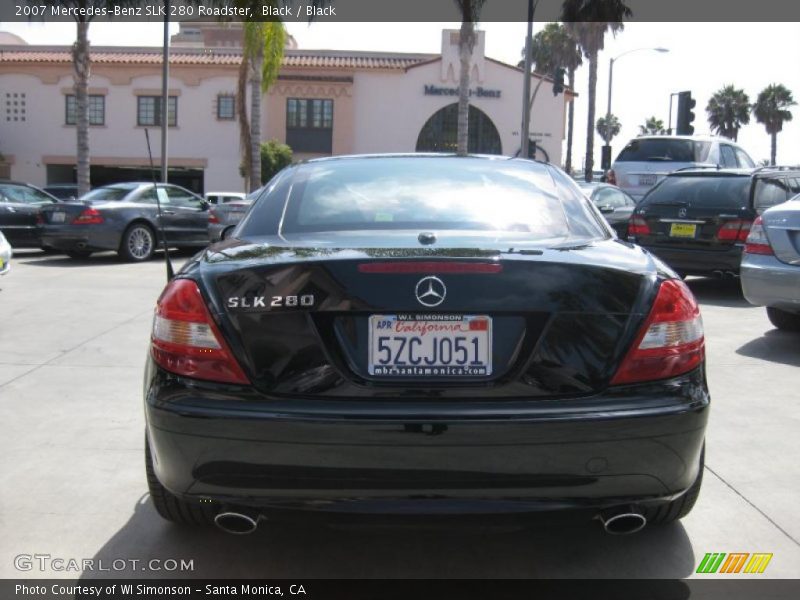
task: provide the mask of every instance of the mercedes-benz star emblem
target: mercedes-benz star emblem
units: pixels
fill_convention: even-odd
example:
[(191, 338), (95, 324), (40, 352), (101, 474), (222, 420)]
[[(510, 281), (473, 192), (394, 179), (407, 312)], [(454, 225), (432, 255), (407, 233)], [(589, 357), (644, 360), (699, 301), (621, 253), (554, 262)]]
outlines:
[(685, 218), (687, 214), (687, 212), (686, 208), (680, 208), (678, 212), (678, 216), (682, 218)]
[(446, 294), (446, 287), (440, 279), (434, 276), (423, 277), (417, 284), (415, 291), (417, 300), (423, 305), (427, 307), (435, 307), (439, 305), (444, 301)]

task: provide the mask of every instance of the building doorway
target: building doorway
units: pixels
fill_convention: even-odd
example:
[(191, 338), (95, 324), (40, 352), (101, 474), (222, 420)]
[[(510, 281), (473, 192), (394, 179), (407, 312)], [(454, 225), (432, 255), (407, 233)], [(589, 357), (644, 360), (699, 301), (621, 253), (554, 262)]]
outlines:
[[(423, 127), (417, 140), (416, 151), (421, 152), (457, 152), (457, 130), (458, 108), (457, 103), (453, 103), (439, 110), (430, 117)], [(469, 115), (468, 152), (478, 154), (502, 154), (502, 147), (500, 137), (495, 125), (485, 113), (474, 106), (469, 105)]]

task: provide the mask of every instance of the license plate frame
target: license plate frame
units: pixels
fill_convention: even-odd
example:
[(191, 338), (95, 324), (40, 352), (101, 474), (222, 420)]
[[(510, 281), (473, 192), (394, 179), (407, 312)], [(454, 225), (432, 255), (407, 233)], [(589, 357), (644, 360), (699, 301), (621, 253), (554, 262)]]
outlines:
[[(368, 344), (367, 369), (370, 377), (381, 379), (402, 379), (415, 378), (441, 380), (446, 379), (465, 380), (484, 379), (492, 375), (492, 342), (493, 326), (492, 317), (485, 315), (423, 315), (375, 314), (369, 316), (367, 331)], [(419, 356), (413, 356), (410, 339), (416, 337)], [(450, 361), (441, 360), (449, 352)], [(466, 356), (466, 362), (459, 362), (460, 358)], [(396, 338), (403, 338), (406, 342), (399, 342)], [(381, 362), (388, 354), (388, 362)], [(409, 362), (415, 358), (419, 359), (417, 363)], [(382, 348), (380, 338), (385, 339)]]
[(697, 224), (691, 223), (671, 223), (669, 233), (670, 237), (689, 239), (694, 239), (697, 234)]

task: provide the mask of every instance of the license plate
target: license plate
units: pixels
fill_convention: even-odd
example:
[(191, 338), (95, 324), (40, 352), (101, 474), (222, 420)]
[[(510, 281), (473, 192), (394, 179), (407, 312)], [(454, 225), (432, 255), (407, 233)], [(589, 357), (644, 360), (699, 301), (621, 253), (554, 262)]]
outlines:
[(484, 377), (492, 374), (491, 352), (492, 334), (492, 318), (483, 315), (373, 315), (369, 319), (369, 346), (368, 371), (371, 376), (382, 377), (462, 378), (467, 377)]
[(696, 234), (697, 224), (676, 223), (672, 223), (670, 227), (670, 237), (690, 238), (694, 238)]
[(639, 186), (654, 186), (657, 181), (657, 175), (639, 175)]
[(54, 212), (52, 213), (51, 214), (51, 222), (54, 223), (61, 223), (65, 222), (65, 219), (66, 213), (62, 212)]

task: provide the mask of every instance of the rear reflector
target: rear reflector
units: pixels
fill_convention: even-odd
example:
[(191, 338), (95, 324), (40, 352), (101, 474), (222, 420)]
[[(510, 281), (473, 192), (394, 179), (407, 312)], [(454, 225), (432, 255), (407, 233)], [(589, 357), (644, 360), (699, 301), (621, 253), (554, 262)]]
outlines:
[(754, 222), (747, 237), (744, 252), (749, 254), (770, 255), (775, 255), (772, 248), (763, 225), (762, 218), (759, 216)]
[(630, 220), (628, 224), (628, 228), (627, 233), (630, 236), (649, 235), (651, 231), (644, 217), (638, 216), (633, 216)]
[(222, 337), (207, 308), (196, 283), (187, 279), (176, 279), (169, 283), (158, 301), (154, 318), (151, 340), (151, 354), (156, 363), (166, 370), (183, 376), (225, 383), (250, 384), (247, 378)]
[(661, 285), (650, 313), (636, 338), (634, 343), (612, 380), (610, 385), (618, 385), (669, 378), (688, 372), (700, 365), (704, 357), (704, 333), (699, 308), (691, 292), (684, 282), (679, 280), (665, 280)]
[(362, 263), (358, 265), (358, 270), (363, 273), (427, 274), (460, 274), (464, 273), (477, 274), (488, 274), (501, 272), (503, 268), (501, 264), (497, 263), (418, 261), (378, 262)]
[(104, 220), (101, 214), (97, 209), (91, 208), (85, 208), (72, 222), (72, 224), (102, 224)]
[(717, 233), (718, 240), (732, 242), (745, 242), (751, 228), (752, 221), (736, 219), (725, 223), (720, 227)]

